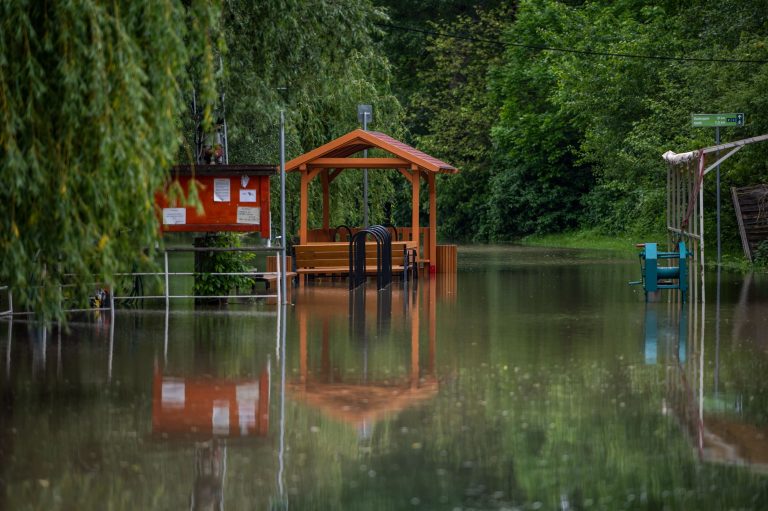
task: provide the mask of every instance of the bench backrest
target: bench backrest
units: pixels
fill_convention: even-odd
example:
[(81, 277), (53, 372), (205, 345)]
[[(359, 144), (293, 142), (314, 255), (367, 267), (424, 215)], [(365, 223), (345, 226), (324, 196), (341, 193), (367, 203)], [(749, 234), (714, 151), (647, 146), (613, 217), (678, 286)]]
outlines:
[[(294, 250), (297, 268), (349, 267), (349, 243), (335, 243), (333, 244), (322, 244), (300, 245), (294, 246)], [(403, 255), (406, 244), (405, 242), (392, 242), (392, 266), (401, 266), (403, 263)], [(376, 266), (376, 258), (376, 243), (366, 243), (366, 265)]]

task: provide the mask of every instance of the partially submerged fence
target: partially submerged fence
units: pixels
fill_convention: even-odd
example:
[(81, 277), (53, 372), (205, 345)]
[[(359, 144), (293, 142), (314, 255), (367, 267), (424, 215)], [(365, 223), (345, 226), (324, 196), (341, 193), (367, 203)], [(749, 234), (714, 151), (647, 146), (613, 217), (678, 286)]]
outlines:
[[(282, 303), (282, 295), (280, 282), (284, 271), (281, 264), (282, 247), (278, 246), (266, 247), (174, 247), (165, 249), (163, 253), (163, 272), (137, 272), (117, 273), (116, 277), (160, 277), (163, 283), (163, 294), (147, 295), (136, 294), (119, 296), (112, 289), (109, 295), (109, 307), (95, 307), (87, 309), (75, 308), (65, 309), (65, 312), (79, 312), (97, 310), (114, 310), (114, 301), (118, 301), (164, 299), (167, 307), (171, 299), (267, 299), (274, 298), (278, 303)], [(217, 276), (237, 276), (250, 277), (255, 281), (275, 282), (275, 293), (259, 294), (196, 295), (192, 294), (171, 294), (170, 287), (170, 277), (193, 277), (201, 272), (170, 272), (169, 253), (181, 253), (185, 252), (239, 252), (262, 253), (276, 253), (276, 271), (216, 272), (205, 272), (206, 275)], [(14, 310), (12, 292), (8, 286), (0, 286), (0, 290), (6, 290), (8, 294), (8, 310), (0, 311), (0, 317), (31, 313), (27, 311), (18, 311)]]

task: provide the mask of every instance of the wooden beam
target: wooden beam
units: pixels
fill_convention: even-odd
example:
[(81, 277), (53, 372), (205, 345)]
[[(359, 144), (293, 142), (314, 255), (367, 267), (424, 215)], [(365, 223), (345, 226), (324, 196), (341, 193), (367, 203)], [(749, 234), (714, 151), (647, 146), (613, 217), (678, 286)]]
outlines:
[(371, 169), (382, 168), (399, 168), (408, 166), (409, 162), (400, 158), (318, 158), (308, 163), (312, 168), (336, 168), (340, 169), (345, 168), (367, 168)]
[[(300, 244), (307, 244), (308, 217), (308, 183), (309, 185), (308, 174), (305, 170), (301, 172), (300, 197), (300, 225), (299, 232)], [(288, 240), (283, 240), (284, 244)]]
[(335, 169), (330, 171), (329, 182), (330, 183), (334, 181), (342, 171), (344, 169)]
[(430, 261), (430, 273), (434, 273), (437, 271), (436, 264), (437, 217), (437, 205), (436, 182), (436, 177), (434, 173), (428, 173), (427, 177), (429, 198), (429, 252), (428, 257)]
[(418, 168), (412, 168), (413, 173), (411, 182), (412, 186), (412, 220), (411, 224), (412, 234), (412, 241), (414, 241), (417, 249), (417, 258), (421, 258), (419, 247), (419, 211), (420, 199), (419, 195), (420, 191), (420, 177), (418, 172)]
[(410, 383), (410, 387), (416, 390), (419, 386), (420, 381), (419, 360), (419, 335), (420, 331), (419, 322), (419, 317), (420, 307), (416, 306), (410, 311), (411, 319), (411, 360)]
[(318, 167), (310, 166), (308, 172), (307, 171), (308, 178), (308, 182), (310, 182), (324, 169)]
[(329, 229), (329, 171), (326, 169), (324, 169), (321, 174), (322, 192), (322, 217), (323, 229)]
[(404, 176), (405, 176), (409, 183), (412, 183), (412, 175), (407, 169), (401, 168), (396, 169)]

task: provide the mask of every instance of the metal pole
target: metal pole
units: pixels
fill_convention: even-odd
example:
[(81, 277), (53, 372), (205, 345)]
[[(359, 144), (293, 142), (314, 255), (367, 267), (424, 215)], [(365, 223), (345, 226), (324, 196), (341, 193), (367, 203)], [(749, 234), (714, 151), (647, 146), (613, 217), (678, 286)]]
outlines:
[(168, 252), (164, 250), (164, 260), (165, 282), (165, 292), (166, 308), (170, 307), (169, 306), (169, 271), (168, 256)]
[[(721, 184), (720, 165), (717, 165), (716, 170), (716, 215), (717, 219), (716, 221), (717, 241), (717, 265), (720, 266), (721, 262)], [(720, 130), (718, 125), (715, 132), (715, 141), (716, 145), (720, 145)], [(719, 149), (716, 153), (716, 159), (719, 159)]]
[[(366, 229), (369, 225), (369, 216), (368, 193), (368, 168), (363, 169), (363, 191), (364, 213), (363, 225)], [(367, 132), (368, 116), (368, 112), (364, 112), (363, 117), (363, 130)], [(367, 148), (364, 151), (364, 158), (367, 158), (368, 154)]]
[(283, 305), (288, 303), (287, 294), (287, 284), (286, 280), (287, 268), (286, 264), (287, 260), (286, 252), (287, 248), (286, 219), (286, 203), (285, 198), (286, 194), (285, 173), (285, 115), (283, 109), (280, 113), (280, 191), (281, 195), (280, 199), (281, 213), (281, 251), (282, 265), (278, 268), (282, 270), (282, 274), (279, 274), (282, 300)]
[[(284, 479), (285, 467), (286, 439), (286, 379), (286, 352), (285, 319), (279, 325), (280, 345), (278, 355), (280, 358), (280, 417), (280, 426), (278, 456), (278, 468), (277, 475), (278, 495), (281, 506), (287, 510)], [(281, 314), (284, 319), (287, 311), (284, 307)]]
[(8, 341), (6, 357), (6, 379), (10, 381), (11, 359), (12, 348), (13, 322), (13, 316), (11, 315), (8, 321)]

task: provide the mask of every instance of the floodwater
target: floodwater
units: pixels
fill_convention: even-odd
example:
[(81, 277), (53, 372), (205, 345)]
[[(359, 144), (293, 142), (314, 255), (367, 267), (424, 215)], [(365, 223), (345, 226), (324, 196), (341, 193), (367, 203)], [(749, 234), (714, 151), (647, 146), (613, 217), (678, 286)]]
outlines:
[(467, 247), (460, 250), (460, 274), (421, 279), (416, 287), (351, 294), (341, 285), (300, 289), (286, 312), (262, 303), (193, 310), (192, 305), (173, 301), (170, 309), (134, 310), (74, 318), (68, 332), (39, 329), (19, 319), (0, 323), (0, 509), (181, 509), (434, 510), (485, 509), (768, 509), (768, 277), (722, 274), (719, 310), (715, 274), (707, 275), (705, 304), (645, 303), (641, 290), (626, 285), (640, 273), (635, 257), (549, 249)]

